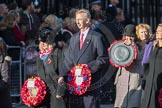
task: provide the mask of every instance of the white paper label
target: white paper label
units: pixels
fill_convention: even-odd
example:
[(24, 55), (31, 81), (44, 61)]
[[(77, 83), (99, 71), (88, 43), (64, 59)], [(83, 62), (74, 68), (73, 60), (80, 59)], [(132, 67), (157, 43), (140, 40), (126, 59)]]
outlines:
[(31, 88), (35, 87), (35, 81), (33, 80), (28, 80), (27, 87)]
[(76, 83), (77, 85), (81, 85), (83, 81), (83, 77), (76, 77)]
[(75, 76), (81, 76), (82, 69), (78, 68), (80, 69), (76, 69), (75, 72)]

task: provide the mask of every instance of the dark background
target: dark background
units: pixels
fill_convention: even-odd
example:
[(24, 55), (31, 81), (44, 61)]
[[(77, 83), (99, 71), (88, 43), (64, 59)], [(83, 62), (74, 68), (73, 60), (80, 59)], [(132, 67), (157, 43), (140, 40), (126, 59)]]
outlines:
[[(121, 7), (129, 17), (135, 24), (142, 23), (148, 23), (150, 26), (151, 24), (152, 29), (155, 30), (158, 23), (160, 23), (162, 20), (162, 0), (119, 0), (120, 2), (119, 7)], [(53, 13), (57, 15), (58, 16), (63, 16), (67, 14), (68, 14), (68, 10), (74, 7), (77, 8), (89, 8), (89, 4), (88, 4), (90, 0), (37, 0), (42, 3), (40, 3), (42, 8), (42, 12), (47, 14), (49, 13)], [(17, 2), (19, 6), (21, 5), (21, 1), (23, 0), (0, 0), (0, 3), (4, 3)], [(108, 0), (101, 0), (102, 4), (103, 10), (105, 9), (108, 3)], [(36, 0), (32, 0), (34, 1)]]

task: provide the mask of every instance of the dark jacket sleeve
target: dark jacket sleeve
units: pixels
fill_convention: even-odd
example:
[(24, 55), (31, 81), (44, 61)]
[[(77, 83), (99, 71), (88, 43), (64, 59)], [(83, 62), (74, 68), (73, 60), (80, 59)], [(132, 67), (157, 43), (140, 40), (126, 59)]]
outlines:
[(105, 65), (108, 64), (109, 60), (108, 59), (108, 55), (105, 44), (104, 45), (104, 41), (103, 38), (104, 40), (103, 36), (99, 36), (97, 37), (96, 35), (96, 39), (95, 37), (94, 42), (96, 46), (95, 47), (97, 50), (97, 58), (92, 61), (88, 63), (88, 65), (90, 68), (92, 73), (95, 73), (96, 72)]
[[(65, 52), (64, 60), (63, 60), (62, 66), (61, 66), (60, 76), (67, 76), (67, 74), (70, 70), (73, 65), (73, 60), (72, 59), (73, 54), (71, 54), (72, 53), (72, 47), (70, 43), (69, 47), (68, 47), (67, 51)], [(69, 42), (72, 43), (72, 42)], [(70, 40), (71, 41), (71, 40)]]

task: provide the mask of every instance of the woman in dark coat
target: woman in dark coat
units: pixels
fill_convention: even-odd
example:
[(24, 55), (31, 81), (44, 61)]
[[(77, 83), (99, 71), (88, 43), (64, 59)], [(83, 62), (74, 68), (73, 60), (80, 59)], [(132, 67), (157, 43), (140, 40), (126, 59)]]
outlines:
[(47, 86), (47, 95), (44, 102), (41, 105), (40, 104), (41, 108), (66, 108), (65, 106), (65, 102), (63, 98), (65, 89), (64, 87), (57, 85), (57, 80), (59, 76), (59, 67), (61, 59), (61, 57), (58, 52), (58, 49), (54, 48), (54, 47), (53, 43), (55, 38), (55, 34), (49, 28), (45, 28), (40, 31), (39, 40), (40, 41), (39, 46), (39, 56), (37, 60), (37, 75), (41, 77), (45, 82)]
[(158, 96), (162, 95), (162, 94), (159, 93), (161, 88), (162, 88), (162, 67), (161, 69), (162, 63), (162, 24), (159, 24), (156, 31), (156, 40), (154, 41), (152, 50), (150, 54), (149, 68), (149, 72), (146, 77), (145, 96), (144, 94), (144, 97), (143, 104), (142, 108), (157, 108), (161, 108), (162, 106), (160, 107), (160, 102), (159, 104)]

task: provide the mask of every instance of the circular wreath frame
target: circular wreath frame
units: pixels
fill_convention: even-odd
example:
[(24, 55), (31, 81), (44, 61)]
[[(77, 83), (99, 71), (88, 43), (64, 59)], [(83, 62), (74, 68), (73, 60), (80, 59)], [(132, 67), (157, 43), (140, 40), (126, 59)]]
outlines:
[[(46, 91), (47, 87), (46, 89), (46, 85), (45, 83), (40, 77), (36, 76), (34, 77), (28, 78), (24, 83), (21, 90), (21, 95), (22, 101), (23, 101), (25, 105), (35, 107), (41, 104), (45, 97), (47, 92)], [(31, 95), (31, 92), (32, 88), (28, 87), (27, 86), (29, 80), (34, 80), (35, 82), (34, 86), (36, 87), (37, 91), (36, 95), (34, 96)]]
[[(138, 58), (137, 57), (137, 49), (135, 45), (131, 45), (132, 49), (133, 47), (134, 53), (133, 58), (134, 56), (133, 60), (131, 60), (128, 64), (123, 65), (119, 65), (114, 62), (111, 58), (110, 56), (110, 59), (111, 60), (109, 60), (112, 66), (119, 68), (125, 67), (129, 67), (133, 62), (134, 59)], [(107, 49), (109, 54), (110, 55), (111, 47), (115, 44), (119, 42), (123, 42), (125, 40), (121, 39), (123, 40), (117, 40), (113, 41), (109, 48)]]
[[(90, 86), (91, 82), (91, 72), (89, 67), (85, 64), (79, 64), (75, 66), (74, 66), (68, 74), (68, 87), (71, 92), (76, 95), (82, 95), (87, 91)], [(81, 77), (83, 77), (83, 82), (79, 85), (76, 84), (76, 80), (75, 71), (77, 68), (82, 69), (81, 73)]]

